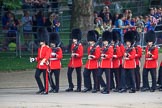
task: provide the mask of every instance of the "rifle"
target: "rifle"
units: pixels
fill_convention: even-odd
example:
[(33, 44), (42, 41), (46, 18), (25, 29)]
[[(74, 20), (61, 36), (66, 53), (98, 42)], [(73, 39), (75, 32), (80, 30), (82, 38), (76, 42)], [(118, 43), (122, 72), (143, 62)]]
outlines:
[(97, 45), (99, 45), (99, 44), (102, 39), (100, 36), (97, 41), (94, 45), (94, 47), (93, 45), (90, 51), (90, 55), (94, 55), (93, 54), (95, 51)]
[(79, 44), (82, 42), (78, 41), (74, 48), (72, 50), (73, 54), (74, 53), (78, 50)]
[(134, 45), (131, 45), (127, 50), (126, 48), (126, 52), (127, 56), (126, 57), (130, 56), (128, 55), (129, 51), (130, 53), (134, 47), (136, 43), (135, 41), (133, 44)]
[(102, 51), (103, 55), (104, 54), (108, 51), (108, 48), (113, 44), (111, 43), (107, 45)]
[(119, 42), (116, 42), (114, 45), (114, 53), (118, 52), (117, 51), (117, 47), (119, 44)]
[(53, 47), (52, 50), (53, 53), (59, 52), (58, 51), (61, 44), (61, 42), (59, 42), (60, 43), (56, 46), (58, 47)]

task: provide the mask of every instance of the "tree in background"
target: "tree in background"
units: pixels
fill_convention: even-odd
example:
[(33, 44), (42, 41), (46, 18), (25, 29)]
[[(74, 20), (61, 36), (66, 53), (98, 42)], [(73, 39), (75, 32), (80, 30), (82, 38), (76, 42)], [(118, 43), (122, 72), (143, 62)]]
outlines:
[[(88, 31), (93, 29), (94, 27), (94, 23), (93, 25), (94, 21), (93, 13), (94, 11), (93, 0), (72, 0), (72, 14), (71, 25), (71, 29), (76, 28), (80, 28), (83, 32), (84, 30), (83, 35), (83, 36), (86, 36), (87, 32)], [(84, 38), (86, 37), (82, 37)]]
[(22, 5), (22, 0), (2, 0), (4, 8), (11, 9), (21, 9)]

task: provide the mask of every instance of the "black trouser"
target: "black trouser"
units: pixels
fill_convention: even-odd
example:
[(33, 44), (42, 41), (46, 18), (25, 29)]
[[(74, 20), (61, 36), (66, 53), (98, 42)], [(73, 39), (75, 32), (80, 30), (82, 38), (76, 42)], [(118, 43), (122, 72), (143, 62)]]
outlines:
[[(104, 88), (106, 88), (104, 89), (108, 92), (110, 92), (110, 69), (108, 68), (100, 68), (98, 74), (97, 73), (99, 84), (100, 85)], [(106, 84), (102, 77), (103, 72), (105, 72), (106, 82)]]
[[(67, 74), (68, 78), (69, 88), (74, 88), (74, 86), (72, 80), (72, 71), (73, 73), (74, 68), (68, 67), (68, 71)], [(77, 89), (81, 89), (81, 79), (82, 81), (81, 74), (81, 67), (76, 67), (78, 68), (75, 68), (76, 69), (77, 81)]]
[(139, 90), (140, 88), (141, 79), (140, 72), (140, 68), (138, 64), (135, 69), (135, 77), (136, 85), (136, 89)]
[(91, 71), (93, 75), (93, 80), (94, 84), (93, 89), (96, 89), (97, 91), (98, 87), (98, 82), (97, 75), (98, 69), (89, 69), (85, 68), (83, 73), (84, 79), (84, 84), (85, 88), (90, 89), (92, 89), (92, 85), (90, 75), (91, 77)]
[[(120, 80), (119, 69), (120, 68), (113, 68), (113, 70), (112, 68), (110, 72), (111, 84), (111, 88), (114, 89), (112, 88), (119, 89)], [(114, 83), (114, 76), (115, 78), (115, 84)], [(116, 84), (116, 87), (115, 85)]]
[(156, 68), (150, 68), (148, 69), (144, 68), (143, 71), (143, 88), (150, 88), (148, 78), (148, 72), (150, 72), (152, 80), (152, 85), (151, 89), (154, 89), (155, 91), (156, 87)]
[(159, 69), (158, 73), (159, 71), (158, 75), (158, 79), (157, 84), (160, 84), (158, 85), (162, 86), (162, 66), (161, 65)]
[[(60, 69), (53, 69), (55, 70), (51, 70), (49, 77), (49, 79), (50, 85), (53, 90), (59, 91), (59, 79), (60, 73)], [(54, 83), (52, 75), (54, 74), (55, 79), (55, 83)]]
[(123, 68), (121, 64), (119, 67), (119, 89), (121, 89), (121, 75), (123, 71)]
[(128, 87), (133, 90), (135, 90), (135, 76), (134, 69), (123, 69), (122, 73), (121, 74), (121, 88), (123, 89), (127, 89)]
[[(46, 84), (46, 69), (38, 69), (37, 67), (35, 74), (35, 78), (39, 88), (41, 91), (45, 90)], [(43, 73), (44, 85), (43, 87), (43, 85), (40, 77), (41, 73)]]

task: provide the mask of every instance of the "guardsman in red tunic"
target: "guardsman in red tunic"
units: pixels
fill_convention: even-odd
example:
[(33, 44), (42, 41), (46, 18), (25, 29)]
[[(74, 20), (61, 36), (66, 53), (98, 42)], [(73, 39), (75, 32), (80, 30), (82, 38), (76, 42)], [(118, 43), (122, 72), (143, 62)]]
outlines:
[[(62, 49), (60, 47), (61, 41), (60, 43), (59, 35), (57, 33), (53, 33), (51, 34), (50, 35), (50, 51), (49, 66), (49, 75), (50, 73), (49, 78), (49, 80), (51, 88), (52, 89), (48, 92), (58, 93), (59, 91), (59, 80), (60, 74), (61, 64), (61, 60), (63, 56), (62, 55)], [(52, 75), (53, 77), (53, 73), (55, 78), (55, 83), (54, 83), (53, 79)]]
[[(123, 65), (124, 71), (121, 73), (125, 73), (125, 74), (126, 75), (121, 77), (124, 83), (122, 83), (122, 89), (118, 91), (120, 92), (118, 93), (126, 92), (127, 90), (126, 86), (129, 86), (130, 88), (129, 94), (130, 93), (134, 93), (136, 92), (135, 83), (135, 75), (134, 70), (136, 67), (135, 56), (136, 52), (134, 46), (133, 47), (134, 41), (134, 33), (131, 31), (127, 31), (124, 36), (124, 40), (126, 44), (126, 46), (123, 61)], [(126, 81), (130, 81), (128, 82), (126, 84)], [(123, 75), (125, 75), (123, 74), (121, 74)]]
[(97, 92), (98, 78), (97, 80), (98, 66), (99, 66), (98, 61), (100, 57), (100, 49), (99, 44), (98, 46), (99, 41), (97, 41), (97, 37), (94, 31), (92, 30), (88, 32), (87, 37), (88, 42), (90, 46), (88, 48), (88, 59), (85, 65), (85, 68), (83, 73), (84, 79), (84, 85), (85, 87), (83, 91), (81, 92), (86, 92), (91, 90), (92, 88), (91, 80), (90, 75), (91, 77), (91, 71), (93, 75), (93, 80), (94, 84), (93, 88), (92, 93), (96, 93)]
[(82, 34), (80, 29), (76, 28), (77, 29), (73, 29), (72, 32), (72, 38), (73, 42), (71, 46), (71, 58), (68, 65), (68, 70), (67, 74), (68, 78), (69, 88), (64, 91), (68, 91), (67, 92), (73, 91), (74, 85), (72, 81), (72, 73), (74, 69), (76, 70), (77, 80), (77, 90), (76, 88), (75, 92), (81, 92), (81, 68), (83, 64), (82, 63), (83, 51), (83, 47), (80, 41), (81, 41), (81, 36)]
[(157, 83), (159, 84), (159, 91), (162, 91), (162, 61), (161, 61), (159, 69), (158, 79)]
[[(98, 75), (99, 83), (99, 85), (100, 83), (103, 88), (104, 89), (100, 92), (103, 94), (109, 94), (110, 92), (110, 68), (112, 68), (112, 62), (113, 52), (113, 48), (111, 44), (112, 38), (112, 33), (108, 31), (105, 31), (102, 36), (103, 45), (101, 53), (101, 59), (99, 67), (100, 67), (99, 70)], [(106, 82), (106, 84), (104, 81), (102, 77), (103, 72), (105, 72)]]
[(134, 47), (135, 47), (136, 54), (135, 57), (136, 64), (135, 73), (136, 89), (136, 91), (139, 91), (140, 87), (141, 78), (140, 73), (140, 64), (141, 66), (140, 60), (142, 56), (142, 47), (139, 45), (137, 45), (140, 40), (140, 36), (138, 32), (136, 31), (131, 31), (134, 33), (135, 37), (135, 39), (136, 43)]
[[(146, 33), (146, 37), (145, 41), (147, 42), (147, 46), (145, 52), (145, 61), (143, 71), (143, 88), (142, 86), (141, 91), (145, 91), (150, 90), (150, 92), (154, 92), (156, 88), (156, 69), (158, 66), (158, 49), (156, 45), (154, 45), (156, 38), (155, 32), (151, 30)], [(152, 87), (150, 88), (148, 80), (148, 73), (150, 72), (152, 80)]]
[[(48, 69), (47, 62), (48, 60), (50, 55), (49, 46), (46, 45), (48, 39), (44, 35), (40, 35), (40, 48), (38, 48), (38, 53), (36, 58), (30, 58), (31, 63), (32, 62), (35, 61), (37, 62), (37, 66), (35, 74), (35, 78), (39, 88), (39, 91), (35, 93), (38, 94), (48, 94), (48, 76), (47, 67)], [(40, 77), (41, 73), (43, 73), (44, 85), (43, 87), (43, 85)]]
[[(120, 75), (119, 71), (120, 65), (121, 51), (119, 46), (119, 42), (120, 34), (118, 31), (114, 31), (112, 32), (113, 38), (112, 44), (114, 51), (113, 49), (113, 53), (112, 66), (113, 66), (110, 73), (111, 75), (111, 88), (115, 90), (112, 91), (117, 92), (119, 90), (120, 80)], [(115, 78), (115, 85), (114, 82), (114, 76)]]

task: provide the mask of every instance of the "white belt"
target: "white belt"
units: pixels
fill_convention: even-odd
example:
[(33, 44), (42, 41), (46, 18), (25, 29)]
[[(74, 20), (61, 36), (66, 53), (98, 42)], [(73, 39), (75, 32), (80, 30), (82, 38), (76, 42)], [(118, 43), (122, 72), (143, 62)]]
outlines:
[(50, 60), (58, 60), (58, 58), (50, 58)]

